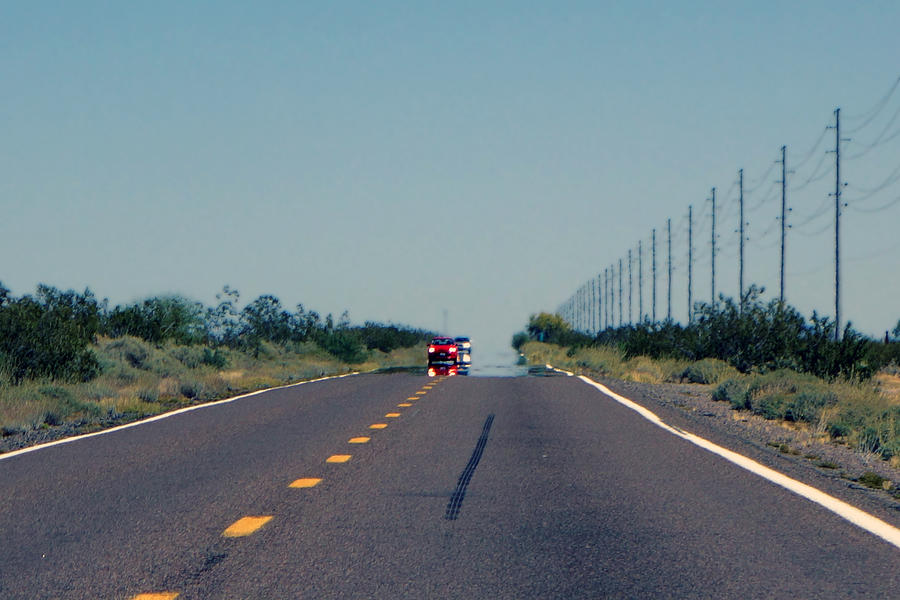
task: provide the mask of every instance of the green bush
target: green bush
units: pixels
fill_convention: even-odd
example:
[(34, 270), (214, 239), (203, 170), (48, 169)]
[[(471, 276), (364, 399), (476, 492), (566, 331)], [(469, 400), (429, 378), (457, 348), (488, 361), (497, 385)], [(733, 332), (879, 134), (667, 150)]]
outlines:
[(181, 382), (179, 387), (179, 391), (181, 395), (188, 399), (195, 399), (203, 397), (204, 387), (202, 383), (195, 379), (188, 379)]
[(835, 405), (838, 401), (837, 395), (833, 392), (829, 390), (801, 390), (788, 402), (784, 412), (784, 419), (790, 421), (799, 422), (816, 423), (821, 416), (822, 412), (826, 407)]
[(183, 345), (203, 343), (209, 339), (209, 326), (207, 322), (207, 312), (202, 304), (177, 296), (164, 296), (151, 298), (132, 305), (114, 308), (105, 318), (103, 324), (103, 332), (110, 337), (133, 336), (157, 344), (170, 340)]
[(719, 401), (729, 402), (734, 409), (741, 410), (745, 410), (750, 409), (748, 386), (743, 378), (733, 378), (725, 381), (717, 386), (712, 395), (712, 400)]
[(208, 347), (203, 349), (203, 354), (201, 360), (201, 362), (205, 365), (213, 367), (217, 369), (223, 369), (228, 366), (228, 359), (224, 351), (218, 349), (212, 350)]
[(689, 383), (708, 384), (712, 384), (717, 383), (727, 378), (737, 376), (736, 370), (725, 362), (718, 359), (703, 359), (690, 365), (681, 373), (681, 380)]
[(62, 292), (49, 286), (39, 285), (35, 297), (27, 296), (17, 299), (12, 298), (0, 283), (0, 373), (15, 385), (26, 379), (47, 378), (73, 382), (91, 380), (99, 374), (99, 363), (89, 346), (95, 339), (99, 325), (99, 307), (92, 293), (87, 289), (82, 295), (72, 291)]

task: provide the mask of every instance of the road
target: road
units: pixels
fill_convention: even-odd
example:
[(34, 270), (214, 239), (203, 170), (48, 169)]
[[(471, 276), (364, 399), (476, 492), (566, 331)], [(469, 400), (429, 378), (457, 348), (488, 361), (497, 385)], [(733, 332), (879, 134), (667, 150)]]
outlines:
[(129, 428), (0, 460), (0, 598), (94, 598), (263, 599), (274, 598), (784, 598), (899, 597), (900, 550), (830, 512), (661, 429), (575, 377), (451, 377), (442, 379), (402, 373), (359, 375), (279, 389)]

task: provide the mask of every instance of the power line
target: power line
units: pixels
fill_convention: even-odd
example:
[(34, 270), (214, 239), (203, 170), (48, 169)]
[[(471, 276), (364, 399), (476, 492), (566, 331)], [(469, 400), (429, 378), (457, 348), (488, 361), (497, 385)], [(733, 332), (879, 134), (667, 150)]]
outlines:
[(860, 152), (847, 158), (847, 160), (854, 160), (867, 154), (869, 151), (894, 139), (900, 135), (900, 129), (895, 131), (886, 139), (882, 139), (900, 115), (900, 106), (894, 114), (881, 133), (877, 136), (873, 142), (867, 144), (859, 142), (854, 142), (855, 144), (863, 147), (865, 149)]
[(844, 117), (852, 121), (859, 119), (864, 119), (866, 121), (845, 133), (853, 134), (867, 126), (884, 108), (891, 97), (897, 89), (900, 84), (900, 77), (899, 75), (886, 94), (869, 110), (859, 115), (853, 115)]
[(853, 205), (855, 204), (851, 204), (847, 207), (857, 212), (866, 213), (876, 213), (881, 212), (890, 208), (900, 203), (900, 195), (898, 197), (881, 206), (873, 208), (864, 208)]

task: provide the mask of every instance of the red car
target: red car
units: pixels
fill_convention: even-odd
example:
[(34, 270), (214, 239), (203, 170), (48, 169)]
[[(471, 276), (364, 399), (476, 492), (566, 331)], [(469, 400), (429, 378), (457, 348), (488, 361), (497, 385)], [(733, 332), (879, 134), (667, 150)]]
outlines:
[(458, 355), (458, 348), (454, 339), (447, 337), (434, 337), (428, 348), (428, 353), (427, 357), (429, 367), (433, 364), (456, 364)]

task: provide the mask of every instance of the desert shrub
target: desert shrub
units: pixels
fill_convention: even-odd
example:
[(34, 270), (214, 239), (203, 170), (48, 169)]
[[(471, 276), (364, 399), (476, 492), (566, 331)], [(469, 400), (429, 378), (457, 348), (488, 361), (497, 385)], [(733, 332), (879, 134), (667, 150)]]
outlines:
[(142, 388), (138, 390), (137, 396), (141, 401), (149, 403), (153, 403), (158, 401), (159, 397), (159, 393), (157, 389), (153, 388)]
[[(544, 340), (568, 346), (614, 346), (622, 350), (626, 359), (642, 356), (693, 361), (716, 359), (727, 363), (742, 373), (775, 371), (785, 369), (808, 373), (824, 379), (867, 379), (881, 367), (894, 361), (900, 364), (900, 344), (875, 342), (858, 333), (848, 323), (839, 340), (835, 340), (835, 324), (833, 320), (813, 314), (808, 321), (795, 309), (776, 300), (766, 303), (761, 300), (762, 289), (752, 285), (738, 302), (722, 296), (714, 303), (699, 302), (695, 305), (694, 320), (686, 326), (670, 321), (660, 323), (647, 321), (602, 331), (592, 339), (571, 330), (568, 323), (558, 315), (539, 314), (531, 316), (527, 334), (531, 339)], [(692, 368), (685, 376), (686, 380), (707, 381), (707, 374)], [(522, 348), (523, 340), (521, 334), (514, 341), (518, 348)]]
[(790, 400), (787, 404), (784, 411), (784, 419), (789, 421), (815, 423), (820, 419), (823, 411), (826, 407), (835, 405), (838, 399), (835, 393), (829, 390), (800, 390)]
[(180, 382), (179, 391), (181, 395), (188, 399), (195, 399), (203, 396), (204, 388), (203, 383), (195, 379), (187, 379)]
[(729, 402), (733, 408), (740, 410), (745, 410), (750, 408), (749, 396), (747, 392), (748, 388), (746, 381), (742, 378), (733, 378), (725, 381), (717, 386), (712, 395), (713, 400), (718, 401)]
[(722, 360), (707, 358), (693, 363), (686, 367), (681, 374), (680, 379), (689, 383), (710, 384), (714, 384), (720, 381), (737, 376), (737, 370)]
[(368, 350), (378, 350), (382, 352), (389, 352), (395, 349), (412, 347), (423, 342), (427, 342), (431, 338), (431, 333), (426, 331), (403, 326), (389, 325), (384, 325), (372, 322), (366, 322), (362, 327), (352, 328), (357, 332), (362, 343)]
[(350, 364), (357, 364), (365, 361), (367, 357), (367, 353), (356, 332), (346, 329), (339, 329), (324, 333), (318, 336), (316, 341), (321, 347), (331, 354), (343, 361)]
[(204, 348), (202, 357), (201, 358), (201, 362), (205, 365), (220, 369), (227, 367), (228, 363), (228, 359), (224, 351), (220, 349), (216, 349)]
[(89, 346), (95, 339), (99, 325), (99, 306), (89, 289), (80, 295), (72, 291), (62, 292), (49, 286), (39, 285), (35, 296), (26, 296), (16, 299), (10, 297), (7, 290), (0, 284), (0, 371), (16, 385), (26, 379), (49, 378), (65, 381), (89, 381), (100, 373), (99, 363)]
[(106, 315), (103, 325), (103, 333), (111, 337), (132, 336), (157, 344), (170, 340), (183, 345), (205, 343), (209, 337), (209, 326), (207, 322), (207, 312), (203, 305), (179, 296), (165, 296), (152, 298), (127, 306), (118, 306)]
[(49, 422), (45, 417), (44, 422), (50, 425), (54, 425), (66, 418), (78, 414), (86, 416), (96, 416), (100, 414), (100, 408), (96, 403), (80, 401), (71, 390), (65, 387), (57, 385), (46, 385), (38, 388), (38, 392), (49, 401), (50, 407), (45, 415), (52, 413), (51, 419), (58, 421), (53, 423)]

